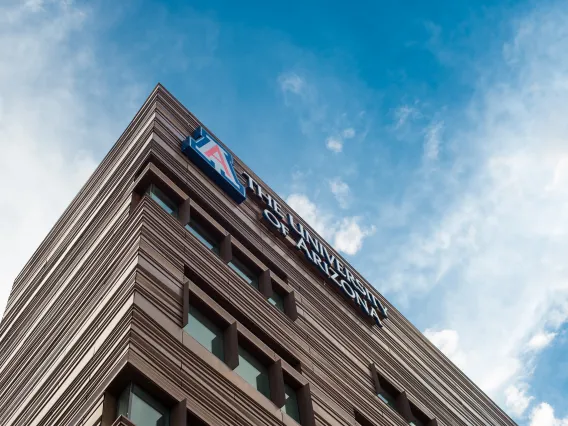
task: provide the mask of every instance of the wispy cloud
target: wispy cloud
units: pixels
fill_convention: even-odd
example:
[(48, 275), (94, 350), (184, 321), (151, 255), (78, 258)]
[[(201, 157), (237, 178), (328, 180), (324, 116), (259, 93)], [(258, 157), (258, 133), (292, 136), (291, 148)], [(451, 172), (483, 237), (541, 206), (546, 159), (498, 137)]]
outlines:
[(425, 131), (424, 146), (424, 160), (429, 162), (437, 160), (439, 154), (444, 123), (440, 121), (435, 121), (429, 125)]
[(360, 225), (360, 217), (345, 217), (338, 223), (334, 237), (334, 247), (338, 250), (350, 255), (355, 255), (362, 247), (364, 239), (376, 232), (374, 227), (365, 228)]
[[(360, 139), (364, 138), (364, 132), (359, 132), (357, 127), (366, 121), (365, 112), (357, 108), (353, 111), (342, 105), (352, 103), (357, 106), (355, 101), (347, 102), (341, 90), (336, 87), (342, 87), (342, 84), (336, 83), (321, 84), (315, 76), (310, 79), (310, 74), (301, 74), (292, 70), (278, 74), (277, 80), (280, 90), (284, 96), (285, 104), (297, 113), (299, 124), (303, 134), (314, 141), (324, 141), (326, 149), (336, 154), (342, 153), (346, 141), (353, 139), (358, 135)], [(342, 106), (337, 106), (339, 99)]]
[(541, 350), (548, 346), (552, 341), (556, 335), (556, 333), (539, 332), (532, 337), (529, 341), (527, 345), (530, 350), (537, 351)]
[(515, 385), (511, 385), (506, 388), (504, 393), (505, 395), (505, 403), (508, 408), (509, 413), (514, 416), (519, 417), (523, 415), (531, 402), (534, 398), (527, 395), (528, 386), (525, 384), (519, 386)]
[(344, 140), (352, 139), (355, 137), (356, 133), (355, 129), (349, 127), (340, 132), (340, 133), (333, 136), (329, 136), (326, 140), (326, 147), (331, 151), (338, 153), (343, 151)]
[(293, 72), (288, 72), (290, 73), (281, 74), (278, 79), (280, 87), (283, 92), (290, 92), (294, 94), (301, 95), (304, 91), (306, 87), (306, 83), (304, 78)]
[(292, 193), (286, 200), (289, 205), (311, 226), (324, 238), (332, 244), (335, 249), (349, 255), (354, 255), (361, 249), (365, 238), (373, 234), (375, 231), (374, 227), (365, 227), (360, 225), (361, 219), (358, 217), (337, 217), (330, 212), (318, 206), (305, 195), (297, 193)]
[(444, 329), (442, 330), (426, 329), (423, 334), (437, 347), (451, 360), (458, 366), (463, 369), (466, 365), (466, 356), (459, 348), (459, 335), (456, 330)]
[(112, 90), (113, 97), (105, 79), (104, 66), (93, 54), (93, 47), (85, 36), (89, 10), (66, 1), (56, 2), (31, 1), (0, 6), (0, 52), (0, 125), (0, 180), (4, 182), (0, 204), (0, 257), (2, 261), (0, 271), (0, 312), (4, 312), (4, 306), (14, 278), (93, 170), (98, 160), (93, 153), (104, 140), (106, 149), (124, 124), (113, 116), (115, 110), (101, 100), (107, 94), (117, 108), (122, 105), (125, 114), (130, 113), (127, 93), (131, 86)]
[(394, 117), (395, 119), (394, 128), (397, 129), (401, 128), (411, 120), (420, 116), (420, 112), (416, 107), (405, 104), (400, 106), (394, 110)]
[(311, 226), (324, 238), (331, 238), (334, 232), (333, 225), (333, 219), (330, 214), (323, 211), (319, 208), (306, 195), (298, 193), (294, 193), (289, 195), (286, 201), (300, 216), (303, 219)]
[(343, 130), (342, 134), (343, 138), (347, 139), (351, 139), (355, 137), (356, 133), (355, 129), (350, 127)]
[(350, 190), (349, 185), (340, 178), (336, 176), (336, 178), (329, 180), (329, 186), (332, 193), (342, 208), (347, 208), (349, 204)]
[[(568, 132), (565, 118), (568, 114), (568, 58), (562, 54), (568, 47), (568, 9), (565, 3), (557, 2), (533, 10), (515, 21), (515, 36), (501, 50), (503, 56), (487, 58), (488, 66), (479, 63), (479, 69), (489, 70), (476, 83), (475, 97), (462, 110), (442, 113), (425, 132), (424, 161), (440, 160), (442, 150), (449, 146), (453, 158), (430, 176), (418, 175), (415, 189), (405, 201), (423, 203), (426, 196), (432, 196), (431, 215), (420, 214), (420, 207), (407, 218), (408, 236), (382, 260), (385, 265), (378, 270), (389, 293), (404, 296), (413, 291), (436, 298), (442, 297), (443, 329), (455, 330), (459, 337), (457, 350), (467, 354), (466, 374), (513, 413), (521, 414), (537, 400), (531, 399), (530, 376), (538, 351), (548, 345), (559, 328), (568, 318), (568, 269), (565, 264), (568, 248)], [(546, 407), (541, 404), (539, 413), (546, 413)]]

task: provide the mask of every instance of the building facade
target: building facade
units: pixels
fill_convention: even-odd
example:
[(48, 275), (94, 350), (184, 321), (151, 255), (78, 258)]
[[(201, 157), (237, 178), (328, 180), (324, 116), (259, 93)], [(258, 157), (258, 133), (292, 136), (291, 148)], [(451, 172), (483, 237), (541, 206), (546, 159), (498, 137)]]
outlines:
[(513, 421), (439, 351), (289, 207), (167, 91), (158, 84), (136, 116), (16, 278), (0, 327), (0, 425), (126, 425), (149, 426), (223, 425), (382, 426), (515, 425)]

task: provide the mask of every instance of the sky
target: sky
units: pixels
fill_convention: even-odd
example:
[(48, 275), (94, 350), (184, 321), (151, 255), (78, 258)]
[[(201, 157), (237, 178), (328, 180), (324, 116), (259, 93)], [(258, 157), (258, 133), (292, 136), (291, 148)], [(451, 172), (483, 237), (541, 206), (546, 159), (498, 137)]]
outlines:
[(568, 426), (568, 416), (568, 250), (568, 3), (564, 1), (419, 0), (342, 2), (307, 0), (282, 2), (202, 0), (170, 2), (146, 1), (3, 0), (0, 4), (0, 218), (0, 313), (4, 308), (14, 278), (159, 81), (164, 85), (364, 275), (372, 284), (521, 426)]

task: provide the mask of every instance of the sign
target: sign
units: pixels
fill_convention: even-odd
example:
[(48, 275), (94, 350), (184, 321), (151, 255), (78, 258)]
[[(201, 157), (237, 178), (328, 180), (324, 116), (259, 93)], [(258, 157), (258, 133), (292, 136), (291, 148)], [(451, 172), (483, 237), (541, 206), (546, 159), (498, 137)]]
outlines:
[(276, 199), (266, 192), (251, 176), (243, 172), (243, 176), (246, 177), (248, 189), (256, 195), (258, 199), (268, 207), (263, 212), (263, 220), (277, 231), (284, 237), (290, 236), (295, 242), (295, 247), (302, 252), (305, 258), (319, 269), (321, 274), (347, 298), (359, 307), (364, 314), (372, 319), (378, 326), (382, 328), (382, 320), (387, 318), (387, 309), (361, 281), (358, 277), (337, 258), (329, 247), (310, 234), (306, 228), (289, 213), (283, 211)]
[(239, 180), (235, 172), (233, 165), (233, 157), (217, 140), (206, 131), (203, 127), (199, 126), (182, 144), (181, 151), (210, 178), (239, 204), (243, 202), (246, 198), (246, 190)]

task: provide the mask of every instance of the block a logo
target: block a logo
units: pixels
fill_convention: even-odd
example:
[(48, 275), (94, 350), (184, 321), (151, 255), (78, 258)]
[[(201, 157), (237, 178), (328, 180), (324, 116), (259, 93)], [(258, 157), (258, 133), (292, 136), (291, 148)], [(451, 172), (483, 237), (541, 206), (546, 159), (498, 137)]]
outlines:
[(230, 153), (226, 151), (222, 145), (202, 127), (200, 125), (182, 144), (181, 151), (211, 179), (226, 192), (239, 204), (246, 199), (246, 192), (244, 187), (239, 181), (233, 166), (233, 159)]

